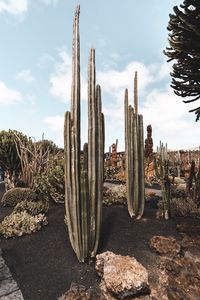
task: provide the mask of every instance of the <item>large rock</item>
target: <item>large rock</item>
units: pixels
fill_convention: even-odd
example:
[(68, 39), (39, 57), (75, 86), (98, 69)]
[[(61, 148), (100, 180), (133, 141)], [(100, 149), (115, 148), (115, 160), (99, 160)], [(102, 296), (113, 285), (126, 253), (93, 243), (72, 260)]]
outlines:
[(200, 300), (200, 263), (194, 261), (188, 257), (184, 257), (173, 260), (166, 260), (165, 267), (168, 274), (168, 285), (167, 290), (168, 298), (171, 300), (183, 299), (186, 300)]
[(158, 236), (153, 236), (150, 240), (149, 244), (151, 248), (155, 250), (158, 253), (162, 255), (173, 256), (171, 257), (175, 256), (180, 253), (181, 249), (181, 247), (178, 242), (174, 238), (170, 237)]
[[(134, 297), (145, 294), (148, 294), (150, 290), (149, 291), (148, 273), (146, 269), (133, 257), (117, 255), (109, 251), (108, 251), (97, 256), (96, 265), (96, 269), (98, 273), (102, 278), (103, 282), (102, 284), (104, 293), (106, 294), (106, 292), (112, 296), (116, 297), (118, 299), (123, 299), (126, 297)], [(106, 299), (111, 299), (113, 298), (108, 298), (108, 294)]]
[(82, 285), (79, 285), (75, 283), (72, 283), (69, 290), (64, 294), (60, 297), (59, 296), (58, 300), (106, 300), (106, 299), (100, 289), (92, 287), (93, 288), (89, 288), (89, 289)]

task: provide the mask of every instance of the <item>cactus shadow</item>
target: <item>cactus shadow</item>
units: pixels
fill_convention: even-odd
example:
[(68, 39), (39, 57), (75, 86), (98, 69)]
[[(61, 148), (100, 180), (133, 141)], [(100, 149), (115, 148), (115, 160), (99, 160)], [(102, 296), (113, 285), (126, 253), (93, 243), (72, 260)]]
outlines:
[(113, 231), (115, 219), (116, 216), (114, 212), (111, 212), (108, 214), (107, 215), (103, 209), (103, 219), (102, 223), (101, 234), (99, 244), (99, 252), (105, 251), (106, 247), (107, 249), (108, 242)]

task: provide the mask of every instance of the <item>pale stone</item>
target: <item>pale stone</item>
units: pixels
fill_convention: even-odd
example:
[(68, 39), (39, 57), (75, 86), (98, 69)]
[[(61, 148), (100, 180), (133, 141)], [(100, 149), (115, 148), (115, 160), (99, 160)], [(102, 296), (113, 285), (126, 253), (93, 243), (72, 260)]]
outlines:
[[(1, 264), (0, 269), (0, 281), (2, 281), (2, 280), (10, 278), (12, 276), (10, 272), (8, 267), (7, 267), (5, 263), (3, 264)], [(1, 261), (1, 257), (0, 259)]]
[(187, 190), (186, 189), (186, 183), (181, 183), (177, 185), (176, 190), (183, 191)]
[(180, 253), (181, 249), (181, 247), (177, 241), (173, 237), (155, 236), (151, 238), (149, 244), (151, 248), (152, 248), (158, 253), (162, 255), (176, 256), (176, 255)]
[(18, 290), (18, 288), (17, 284), (14, 280), (13, 278), (7, 278), (9, 279), (2, 280), (0, 283), (0, 297), (3, 296), (7, 295), (17, 290)]
[(93, 287), (89, 288), (89, 289), (82, 285), (79, 285), (75, 283), (72, 283), (69, 290), (64, 294), (60, 297), (59, 296), (58, 300), (80, 300), (78, 299), (85, 300), (106, 300), (106, 299), (103, 294), (99, 288), (95, 288)]
[[(126, 297), (131, 297), (135, 296), (149, 293), (149, 289), (148, 274), (147, 270), (133, 257), (127, 256), (117, 255), (109, 251), (96, 256), (96, 268), (98, 273), (102, 278), (105, 285), (107, 291), (113, 296), (119, 299), (123, 299)], [(105, 294), (105, 287), (104, 292)]]
[(8, 295), (1, 297), (0, 296), (0, 300), (24, 300), (23, 296), (20, 290), (18, 290)]

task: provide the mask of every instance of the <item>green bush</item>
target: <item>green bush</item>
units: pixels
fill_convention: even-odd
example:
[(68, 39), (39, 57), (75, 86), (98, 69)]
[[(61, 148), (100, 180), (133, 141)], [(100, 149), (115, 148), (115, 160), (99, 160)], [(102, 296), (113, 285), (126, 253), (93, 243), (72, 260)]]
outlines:
[(14, 212), (10, 215), (4, 218), (4, 219), (0, 225), (0, 232), (4, 237), (9, 238), (7, 237), (21, 236), (25, 234), (30, 234), (33, 232), (40, 231), (41, 227), (48, 224), (47, 219), (43, 214), (35, 215), (37, 216), (32, 216), (25, 211), (18, 213), (14, 213)]
[(47, 201), (43, 201), (31, 202), (26, 200), (21, 202), (16, 205), (13, 211), (13, 213), (19, 213), (23, 211), (25, 211), (29, 214), (33, 216), (40, 214), (46, 214), (49, 208), (48, 202)]
[(37, 201), (38, 199), (38, 194), (36, 193), (32, 190), (28, 188), (21, 188), (17, 187), (19, 188), (13, 188), (7, 191), (3, 196), (1, 201), (4, 206), (14, 206), (18, 203), (25, 200), (30, 201)]
[(34, 180), (34, 184), (33, 189), (38, 193), (44, 197), (44, 198), (49, 200), (50, 199), (57, 203), (64, 203), (65, 192), (64, 175), (64, 168), (62, 163), (56, 165), (56, 163), (50, 166), (47, 174), (45, 173), (35, 177)]

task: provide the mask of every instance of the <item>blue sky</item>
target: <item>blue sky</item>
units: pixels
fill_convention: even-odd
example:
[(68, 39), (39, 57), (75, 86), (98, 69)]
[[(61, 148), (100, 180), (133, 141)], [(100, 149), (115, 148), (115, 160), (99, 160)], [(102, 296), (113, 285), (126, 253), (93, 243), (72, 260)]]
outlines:
[[(170, 78), (169, 73), (171, 68), (162, 52), (167, 44), (167, 32), (166, 28), (173, 5), (178, 5), (183, 1), (173, 0), (164, 1), (156, 0), (128, 0), (124, 1), (116, 0), (80, 0), (81, 10), (80, 19), (81, 53), (82, 103), (82, 141), (87, 140), (87, 70), (88, 56), (90, 47), (94, 47), (96, 51), (97, 80), (102, 89), (102, 95), (103, 109), (106, 121), (106, 150), (118, 137), (119, 141), (119, 151), (124, 149), (123, 97), (125, 87), (129, 88), (130, 102), (132, 101), (134, 72), (138, 70), (139, 100), (139, 111), (143, 114), (145, 126), (152, 123), (154, 144), (155, 148), (161, 140), (168, 143), (170, 149), (194, 148), (200, 144), (196, 137), (200, 135), (200, 123), (195, 123), (195, 116), (187, 111), (194, 106), (183, 104), (181, 98), (174, 95), (170, 85)], [(0, 130), (16, 129), (37, 139), (41, 139), (43, 132), (46, 139), (52, 139), (58, 146), (63, 146), (63, 113), (70, 108), (71, 70), (71, 50), (73, 15), (77, 2), (73, 0), (0, 0), (0, 34), (1, 38), (0, 57)]]

